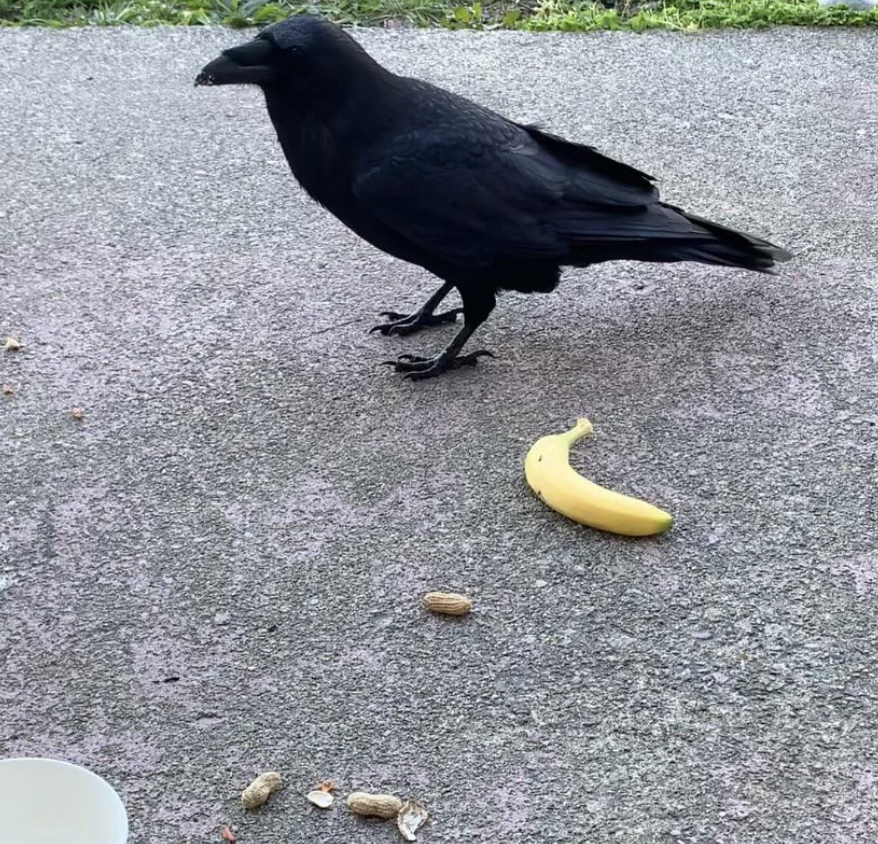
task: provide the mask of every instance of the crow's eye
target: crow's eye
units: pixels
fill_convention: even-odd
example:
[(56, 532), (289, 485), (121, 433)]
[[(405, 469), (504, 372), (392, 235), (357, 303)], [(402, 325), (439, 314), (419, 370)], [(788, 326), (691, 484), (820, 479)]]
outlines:
[(286, 52), (289, 57), (293, 59), (301, 59), (305, 57), (305, 50), (303, 47), (296, 45), (292, 45), (286, 48)]

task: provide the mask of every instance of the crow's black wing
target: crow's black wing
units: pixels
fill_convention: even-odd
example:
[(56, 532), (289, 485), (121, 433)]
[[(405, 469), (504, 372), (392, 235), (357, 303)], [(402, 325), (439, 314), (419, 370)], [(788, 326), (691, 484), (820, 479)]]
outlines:
[(523, 258), (551, 258), (565, 251), (563, 242), (541, 218), (547, 207), (562, 198), (563, 182), (553, 172), (528, 167), (528, 158), (519, 163), (514, 147), (497, 150), (466, 140), (427, 138), (407, 136), (357, 179), (353, 187), (357, 199), (386, 224), (432, 255), (462, 266), (473, 267), (488, 265), (499, 255)]
[(499, 258), (561, 260), (579, 245), (622, 239), (641, 239), (650, 235), (641, 229), (658, 198), (648, 176), (603, 156), (590, 148), (568, 143), (533, 128), (507, 123), (473, 121), (471, 125), (458, 122), (443, 132), (413, 132), (401, 137), (367, 166), (354, 183), (354, 192), (361, 205), (405, 238), (440, 259), (465, 267), (487, 266)]
[(654, 177), (601, 153), (593, 147), (569, 141), (546, 131), (534, 124), (514, 124), (519, 128), (527, 132), (543, 151), (555, 156), (558, 160), (576, 168), (583, 187), (588, 186), (595, 195), (610, 205), (636, 205), (646, 201), (658, 199), (658, 192), (653, 185)]

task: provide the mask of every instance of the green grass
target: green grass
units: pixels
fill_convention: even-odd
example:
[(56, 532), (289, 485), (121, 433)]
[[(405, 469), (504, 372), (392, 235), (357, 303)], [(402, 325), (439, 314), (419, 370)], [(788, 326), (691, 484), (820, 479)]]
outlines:
[(307, 5), (289, 0), (0, 0), (0, 26), (36, 26), (193, 25), (222, 24), (240, 27), (264, 25), (304, 11), (321, 14), (339, 23), (386, 26), (441, 26), (450, 28), (585, 31), (608, 29), (643, 31), (659, 28), (686, 31), (729, 27), (750, 28), (777, 25), (800, 25), (819, 26), (842, 25), (878, 26), (878, 10), (857, 13), (842, 7), (821, 8), (815, 0), (603, 0), (499, 0), (466, 4), (467, 0), (317, 0)]

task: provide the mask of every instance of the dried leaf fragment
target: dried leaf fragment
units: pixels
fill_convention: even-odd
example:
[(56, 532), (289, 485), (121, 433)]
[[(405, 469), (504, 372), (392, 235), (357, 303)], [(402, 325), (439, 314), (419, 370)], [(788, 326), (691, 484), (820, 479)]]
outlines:
[(428, 813), (424, 807), (417, 801), (409, 799), (402, 807), (397, 816), (397, 825), (400, 832), (407, 841), (416, 841), (416, 832), (428, 818)]
[(328, 809), (333, 805), (335, 797), (327, 791), (320, 789), (309, 792), (305, 797), (313, 804), (322, 809)]
[(262, 773), (252, 781), (242, 793), (241, 798), (242, 805), (247, 809), (253, 809), (257, 808), (266, 802), (271, 793), (279, 789), (282, 785), (282, 779), (279, 773), (273, 772)]
[(234, 833), (228, 825), (223, 825), (221, 829), (221, 834), (223, 839), (230, 844), (236, 844), (236, 837)]
[(9, 336), (5, 341), (4, 350), (7, 352), (13, 352), (18, 351), (23, 347), (19, 340), (14, 337)]
[(74, 407), (71, 412), (71, 416), (76, 420), (80, 421), (85, 418), (85, 413), (83, 408), (79, 407)]
[(15, 393), (15, 387), (10, 383), (4, 383), (2, 389), (3, 395), (8, 396), (13, 396)]
[(327, 793), (331, 793), (335, 788), (335, 786), (333, 782), (329, 780), (320, 781), (318, 789)]

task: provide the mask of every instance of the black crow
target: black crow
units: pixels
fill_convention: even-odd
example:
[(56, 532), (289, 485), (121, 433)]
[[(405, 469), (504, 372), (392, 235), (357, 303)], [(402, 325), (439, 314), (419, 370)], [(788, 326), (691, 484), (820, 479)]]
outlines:
[[(365, 240), (389, 254), (427, 269), (444, 282), (422, 307), (410, 315), (384, 311), (388, 321), (372, 328), (384, 334), (409, 334), (428, 326), (454, 321), (462, 309), (464, 325), (444, 350), (430, 359), (405, 354), (391, 364), (412, 378), (423, 379), (475, 361), (485, 350), (460, 355), (463, 345), (492, 311), (499, 291), (549, 292), (559, 284), (562, 266), (582, 267), (614, 259), (662, 262), (692, 261), (764, 272), (793, 256), (765, 240), (727, 228), (660, 201), (653, 178), (586, 145), (569, 142), (532, 125), (519, 124), (448, 91), (419, 80), (395, 75), (375, 62), (353, 38), (337, 26), (317, 16), (297, 15), (264, 29), (250, 42), (227, 50), (203, 68), (195, 85), (255, 84), (262, 89), (273, 126), (293, 174), (309, 195)], [(436, 313), (439, 304), (456, 287), (463, 308)]]

